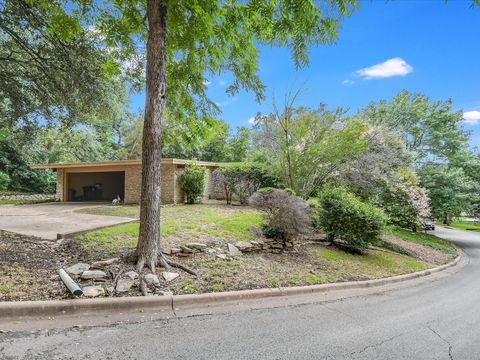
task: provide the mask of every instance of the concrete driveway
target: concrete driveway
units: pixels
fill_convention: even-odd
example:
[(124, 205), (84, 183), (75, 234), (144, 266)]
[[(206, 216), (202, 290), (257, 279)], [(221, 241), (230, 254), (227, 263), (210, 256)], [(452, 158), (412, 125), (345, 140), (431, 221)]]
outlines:
[(95, 206), (95, 204), (76, 203), (51, 203), (47, 204), (25, 205), (0, 205), (0, 230), (4, 230), (26, 235), (30, 235), (50, 240), (57, 239), (57, 234), (74, 232), (88, 230), (99, 227), (119, 224), (129, 222), (135, 219), (122, 217), (85, 214), (73, 212), (74, 210), (89, 207)]

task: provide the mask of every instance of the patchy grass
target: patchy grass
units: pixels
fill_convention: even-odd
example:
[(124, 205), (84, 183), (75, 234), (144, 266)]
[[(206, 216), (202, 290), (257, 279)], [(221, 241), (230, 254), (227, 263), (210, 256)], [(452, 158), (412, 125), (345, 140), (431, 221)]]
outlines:
[[(217, 205), (197, 204), (195, 205), (181, 205), (162, 208), (161, 215), (161, 225), (162, 245), (166, 248), (195, 241), (220, 243), (250, 240), (255, 239), (255, 234), (250, 230), (260, 227), (263, 222), (263, 218), (259, 212), (247, 207), (235, 207), (224, 205)], [(139, 230), (139, 223), (130, 223), (97, 230), (77, 236), (76, 240), (82, 250), (98, 254), (113, 254), (121, 249), (135, 247)], [(115, 214), (124, 216), (131, 215), (138, 206), (103, 207), (81, 209), (82, 212), (110, 215)]]
[(139, 205), (124, 205), (120, 206), (102, 205), (103, 206), (98, 206), (79, 209), (75, 210), (75, 212), (96, 215), (114, 216), (135, 218), (139, 218), (140, 210)]
[(264, 288), (311, 285), (347, 281), (373, 279), (418, 271), (426, 269), (427, 265), (422, 262), (403, 255), (374, 250), (369, 250), (366, 255), (354, 255), (335, 248), (312, 244), (301, 247), (299, 251), (279, 254), (261, 253), (246, 255), (225, 260), (215, 259), (205, 254), (198, 254), (184, 261), (185, 264), (195, 269), (200, 274), (197, 279), (185, 279), (178, 282), (170, 289), (176, 294), (187, 294), (209, 292)]
[(453, 222), (448, 226), (450, 226), (457, 229), (475, 231), (480, 231), (480, 223), (476, 222)]
[(406, 230), (400, 229), (392, 229), (391, 231), (393, 235), (403, 240), (414, 243), (429, 247), (436, 250), (440, 251), (446, 254), (457, 255), (458, 253), (457, 249), (455, 245), (443, 239), (441, 239), (433, 235), (420, 232), (414, 232)]
[(0, 205), (20, 205), (37, 204), (53, 202), (56, 200), (53, 197), (52, 199), (34, 200), (20, 200), (10, 199), (0, 200)]

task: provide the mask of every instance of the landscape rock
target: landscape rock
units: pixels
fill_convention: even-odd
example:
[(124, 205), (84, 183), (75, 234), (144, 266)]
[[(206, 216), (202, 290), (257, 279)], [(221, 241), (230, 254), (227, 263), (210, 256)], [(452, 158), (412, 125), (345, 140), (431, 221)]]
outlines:
[(119, 261), (119, 258), (111, 258), (111, 259), (100, 261), (93, 262), (91, 268), (96, 269), (102, 269)]
[(152, 285), (156, 286), (160, 284), (160, 282), (158, 276), (154, 274), (150, 273), (144, 276), (144, 279), (147, 285)]
[(84, 279), (103, 280), (107, 277), (107, 275), (104, 271), (100, 270), (86, 270), (81, 274), (81, 278)]
[(131, 279), (134, 280), (138, 278), (138, 273), (134, 271), (127, 271), (129, 272), (125, 273), (126, 276)]
[(235, 243), (235, 247), (239, 249), (241, 251), (249, 251), (253, 249), (253, 245), (251, 243), (243, 241), (238, 241), (240, 242)]
[(194, 249), (182, 245), (181, 248), (180, 246), (182, 252), (185, 253), (194, 253)]
[(235, 246), (234, 245), (229, 243), (228, 246), (228, 255), (232, 257), (239, 256), (243, 255), (242, 254), (240, 250)]
[(176, 254), (181, 252), (182, 250), (181, 248), (175, 247), (170, 249), (171, 254)]
[(95, 297), (106, 294), (105, 293), (105, 291), (103, 287), (101, 286), (87, 286), (83, 288), (83, 295), (86, 297)]
[(129, 279), (119, 279), (116, 288), (116, 292), (119, 293), (128, 292), (131, 288), (133, 286), (134, 282), (133, 280), (128, 278)]
[(216, 258), (223, 260), (226, 260), (227, 259), (227, 255), (225, 254), (218, 254), (217, 253)]
[(187, 244), (187, 247), (193, 249), (202, 250), (207, 248), (207, 245), (202, 243), (194, 242)]
[(178, 277), (179, 275), (178, 273), (170, 272), (162, 272), (162, 275), (164, 279), (168, 282), (172, 281)]
[(85, 263), (78, 263), (71, 266), (66, 269), (66, 272), (72, 275), (78, 276), (82, 274), (83, 272), (88, 270), (90, 269), (90, 265)]

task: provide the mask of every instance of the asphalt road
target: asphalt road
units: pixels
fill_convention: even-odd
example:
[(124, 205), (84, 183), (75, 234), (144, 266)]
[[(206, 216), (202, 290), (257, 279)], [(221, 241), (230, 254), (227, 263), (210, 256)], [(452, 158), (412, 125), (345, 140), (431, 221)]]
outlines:
[(443, 229), (439, 229), (435, 234), (452, 240), (462, 248), (468, 256), (470, 262), (457, 272), (434, 281), (424, 281), (421, 285), (411, 286), (366, 296), (358, 296), (332, 302), (269, 309), (253, 310), (223, 314), (153, 321), (137, 324), (96, 327), (83, 330), (64, 330), (45, 333), (0, 335), (0, 359), (252, 359), (430, 359), (480, 359), (480, 233)]

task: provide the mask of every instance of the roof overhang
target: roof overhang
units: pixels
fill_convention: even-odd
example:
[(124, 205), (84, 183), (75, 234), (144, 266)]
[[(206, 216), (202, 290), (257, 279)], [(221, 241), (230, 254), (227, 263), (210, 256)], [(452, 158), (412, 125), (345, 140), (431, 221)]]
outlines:
[[(57, 169), (80, 168), (110, 167), (115, 166), (133, 166), (142, 164), (142, 160), (113, 160), (111, 161), (83, 162), (77, 163), (60, 163), (40, 164), (36, 164), (32, 165), (32, 169)], [(164, 164), (185, 165), (194, 162), (201, 166), (210, 167), (219, 167), (227, 163), (208, 162), (202, 161), (187, 160), (179, 159), (173, 159), (162, 159), (160, 164)]]

